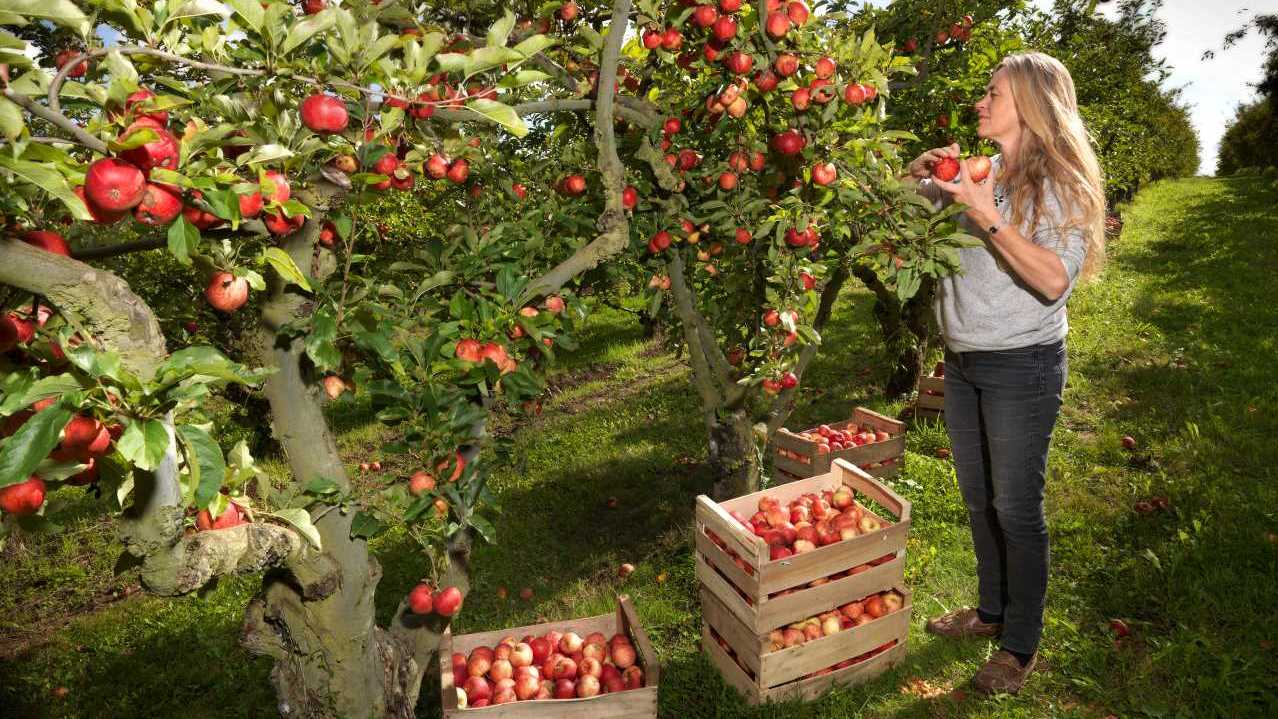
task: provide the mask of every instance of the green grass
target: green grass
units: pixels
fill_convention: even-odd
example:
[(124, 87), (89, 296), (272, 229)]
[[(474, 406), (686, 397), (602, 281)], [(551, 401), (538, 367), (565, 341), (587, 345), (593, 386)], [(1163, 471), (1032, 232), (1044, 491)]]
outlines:
[[(684, 365), (644, 340), (631, 315), (604, 310), (593, 317), (582, 348), (556, 372), (543, 415), (528, 424), (496, 423), (509, 442), (492, 484), (501, 504), (498, 545), (477, 549), (475, 587), (454, 629), (475, 631), (610, 611), (615, 593), (630, 593), (662, 659), (662, 717), (1258, 717), (1278, 715), (1278, 489), (1278, 393), (1273, 366), (1278, 354), (1278, 213), (1273, 189), (1257, 178), (1185, 180), (1148, 187), (1125, 214), (1126, 228), (1101, 279), (1078, 290), (1071, 304), (1070, 381), (1050, 460), (1048, 506), (1054, 556), (1043, 657), (1046, 664), (1017, 699), (981, 700), (965, 692), (966, 681), (990, 652), (989, 644), (938, 641), (920, 631), (924, 617), (974, 600), (974, 565), (964, 511), (950, 466), (933, 455), (948, 440), (939, 424), (912, 428), (905, 472), (893, 485), (915, 503), (906, 579), (915, 591), (915, 615), (906, 662), (874, 682), (807, 703), (752, 709), (725, 686), (698, 650), (700, 617), (689, 543), (692, 499), (713, 483), (704, 465), (704, 436)], [(43, 717), (274, 716), (268, 662), (249, 658), (234, 644), (242, 607), (255, 586), (250, 579), (225, 582), (201, 596), (168, 601), (135, 594), (117, 601), (134, 584), (129, 574), (113, 579), (110, 566), (119, 548), (82, 495), (65, 491), (54, 498), (68, 531), (6, 549), (0, 577), (0, 715)], [(841, 305), (827, 337), (831, 347), (813, 367), (790, 427), (844, 417), (854, 403), (892, 412), (901, 407), (881, 401), (883, 367), (866, 293), (854, 293)], [(383, 621), (420, 571), (421, 559), (403, 533), (391, 533), (372, 545), (386, 571), (377, 605)], [(375, 452), (382, 435), (364, 412), (343, 415), (338, 443), (352, 465)], [(1155, 494), (1170, 498), (1170, 511), (1138, 514), (1132, 505)], [(1135, 633), (1118, 647), (1107, 627), (1110, 618), (1124, 618)], [(533, 602), (496, 598), (498, 586), (535, 589)], [(624, 583), (614, 573), (623, 560), (639, 567)], [(1136, 453), (1119, 448), (1125, 433), (1138, 439)]]

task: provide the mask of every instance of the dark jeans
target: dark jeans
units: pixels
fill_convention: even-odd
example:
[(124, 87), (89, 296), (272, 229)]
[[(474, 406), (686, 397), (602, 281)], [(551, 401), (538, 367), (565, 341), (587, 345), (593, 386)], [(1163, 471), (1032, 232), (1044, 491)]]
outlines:
[(1002, 647), (1017, 652), (1034, 654), (1041, 639), (1049, 563), (1048, 537), (1043, 506), (1046, 463), (1051, 434), (1060, 409), (1068, 369), (1064, 342), (1001, 351), (956, 353), (945, 351), (945, 416), (961, 492), (968, 509), (977, 563), (980, 611), (1003, 619)]

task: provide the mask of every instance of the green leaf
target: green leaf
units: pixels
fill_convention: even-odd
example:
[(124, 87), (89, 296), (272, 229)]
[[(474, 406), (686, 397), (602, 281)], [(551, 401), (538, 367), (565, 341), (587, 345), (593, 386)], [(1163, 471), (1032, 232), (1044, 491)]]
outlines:
[(548, 48), (557, 44), (558, 40), (547, 35), (539, 34), (525, 39), (513, 48), (526, 58), (541, 52)]
[(0, 487), (26, 481), (35, 469), (49, 454), (60, 441), (60, 434), (72, 415), (71, 411), (57, 403), (39, 412), (26, 422), (0, 448)]
[(0, 98), (0, 133), (10, 142), (14, 142), (22, 133), (25, 128), (25, 123), (22, 112), (17, 104), (5, 98)]
[(115, 445), (121, 454), (135, 466), (146, 471), (154, 470), (162, 460), (169, 445), (169, 435), (163, 423), (156, 419), (141, 421), (131, 421)]
[(399, 36), (391, 34), (389, 35), (383, 35), (360, 55), (360, 69), (368, 68), (389, 51), (396, 46), (399, 41)]
[(288, 253), (280, 248), (272, 247), (266, 249), (262, 256), (286, 282), (297, 285), (307, 292), (312, 291), (309, 282)]
[(187, 462), (196, 484), (195, 501), (197, 509), (205, 509), (218, 492), (225, 478), (225, 462), (221, 449), (215, 440), (204, 430), (194, 425), (182, 425), (176, 428), (186, 450)]
[(335, 494), (340, 491), (340, 487), (333, 479), (322, 476), (318, 476), (313, 479), (304, 486), (303, 492), (307, 494), (323, 497)]
[(514, 74), (505, 76), (498, 82), (498, 86), (507, 89), (511, 89), (546, 80), (552, 78), (549, 74), (539, 70), (519, 70)]
[(442, 270), (429, 277), (425, 278), (418, 286), (415, 290), (410, 303), (415, 304), (423, 295), (431, 290), (444, 285), (452, 281), (454, 274), (452, 271)]
[(92, 28), (87, 16), (70, 0), (5, 0), (3, 10), (4, 14), (14, 14), (28, 18), (46, 19), (74, 30), (86, 38)]
[(352, 523), (350, 533), (352, 539), (360, 538), (367, 539), (371, 539), (382, 533), (387, 529), (387, 525), (382, 522), (371, 514), (359, 510), (352, 519)]
[(187, 221), (184, 215), (179, 215), (170, 226), (167, 234), (168, 248), (172, 255), (184, 266), (191, 266), (190, 256), (198, 251), (201, 236), (199, 230), (194, 225)]
[(249, 165), (263, 163), (271, 163), (291, 157), (295, 154), (288, 148), (280, 144), (272, 143), (255, 148), (239, 159), (238, 164), (245, 165)]
[(181, 5), (169, 16), (168, 21), (192, 17), (198, 17), (212, 15), (217, 15), (224, 18), (228, 17), (230, 13), (225, 5), (217, 0), (189, 0)]
[(484, 116), (495, 123), (504, 127), (514, 135), (521, 138), (528, 134), (528, 128), (521, 118), (512, 107), (503, 103), (486, 99), (476, 99), (467, 103), (466, 107)]
[(486, 47), (477, 49), (470, 54), (465, 70), (468, 77), (505, 64), (518, 62), (525, 59), (523, 55), (515, 50), (503, 47)]
[(468, 522), (485, 541), (490, 544), (495, 544), (496, 536), (496, 531), (494, 526), (487, 520), (477, 515), (473, 515)]
[(516, 21), (516, 16), (508, 7), (503, 17), (494, 22), (487, 33), (486, 40), (487, 47), (504, 47), (507, 41)]
[(316, 550), (322, 550), (320, 534), (314, 525), (308, 511), (303, 508), (286, 508), (269, 514), (282, 520), (293, 526), (313, 545)]
[(265, 16), (260, 0), (224, 0), (245, 23), (249, 27), (260, 34)]
[(74, 193), (63, 175), (51, 165), (13, 159), (8, 153), (0, 153), (0, 167), (61, 201), (76, 219), (84, 221), (91, 221), (92, 217), (84, 203)]
[(336, 17), (331, 9), (326, 9), (295, 24), (289, 31), (281, 50), (281, 54), (286, 55), (313, 37), (317, 33), (328, 30), (334, 26)]
[(342, 356), (335, 343), (337, 331), (335, 319), (326, 306), (321, 310), (317, 310), (312, 317), (311, 330), (307, 335), (305, 341), (305, 346), (308, 357), (319, 369), (327, 371), (335, 370), (341, 368)]

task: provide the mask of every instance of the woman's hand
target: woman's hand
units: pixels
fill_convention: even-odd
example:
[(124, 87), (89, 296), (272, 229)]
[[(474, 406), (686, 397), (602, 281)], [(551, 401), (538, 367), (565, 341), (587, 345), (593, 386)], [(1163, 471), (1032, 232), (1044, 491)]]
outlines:
[(979, 183), (972, 180), (969, 175), (967, 161), (963, 160), (960, 164), (960, 174), (956, 181), (946, 182), (937, 180), (933, 183), (949, 195), (953, 201), (967, 205), (966, 214), (978, 224), (983, 227), (1000, 222), (1002, 217), (994, 201), (994, 184), (992, 176)]
[(907, 166), (908, 174), (915, 179), (926, 179), (932, 176), (931, 168), (935, 162), (947, 157), (958, 159), (960, 152), (959, 144), (953, 144), (947, 147), (937, 148), (926, 151)]

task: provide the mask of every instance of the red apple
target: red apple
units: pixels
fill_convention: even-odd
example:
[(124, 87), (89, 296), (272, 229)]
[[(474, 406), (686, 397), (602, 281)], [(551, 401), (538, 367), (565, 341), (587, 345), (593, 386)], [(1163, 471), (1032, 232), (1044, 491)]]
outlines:
[(463, 601), (463, 597), (460, 591), (454, 586), (450, 586), (436, 592), (433, 598), (435, 612), (444, 617), (452, 617), (460, 608)]
[(423, 615), (432, 613), (434, 605), (433, 600), (433, 588), (424, 583), (418, 583), (410, 592), (408, 596), (408, 604), (411, 611), (416, 614)]
[(211, 278), (205, 292), (205, 296), (210, 305), (220, 311), (229, 313), (239, 309), (247, 302), (249, 291), (247, 279), (240, 277), (238, 278), (228, 272), (216, 272)]
[(44, 481), (35, 475), (31, 475), (28, 480), (0, 488), (0, 511), (18, 516), (30, 515), (38, 511), (44, 504), (46, 489)]
[(146, 180), (142, 170), (130, 163), (116, 158), (102, 158), (92, 163), (87, 169), (84, 184), (86, 195), (94, 204), (109, 212), (117, 212), (131, 209), (141, 202), (145, 191)]

